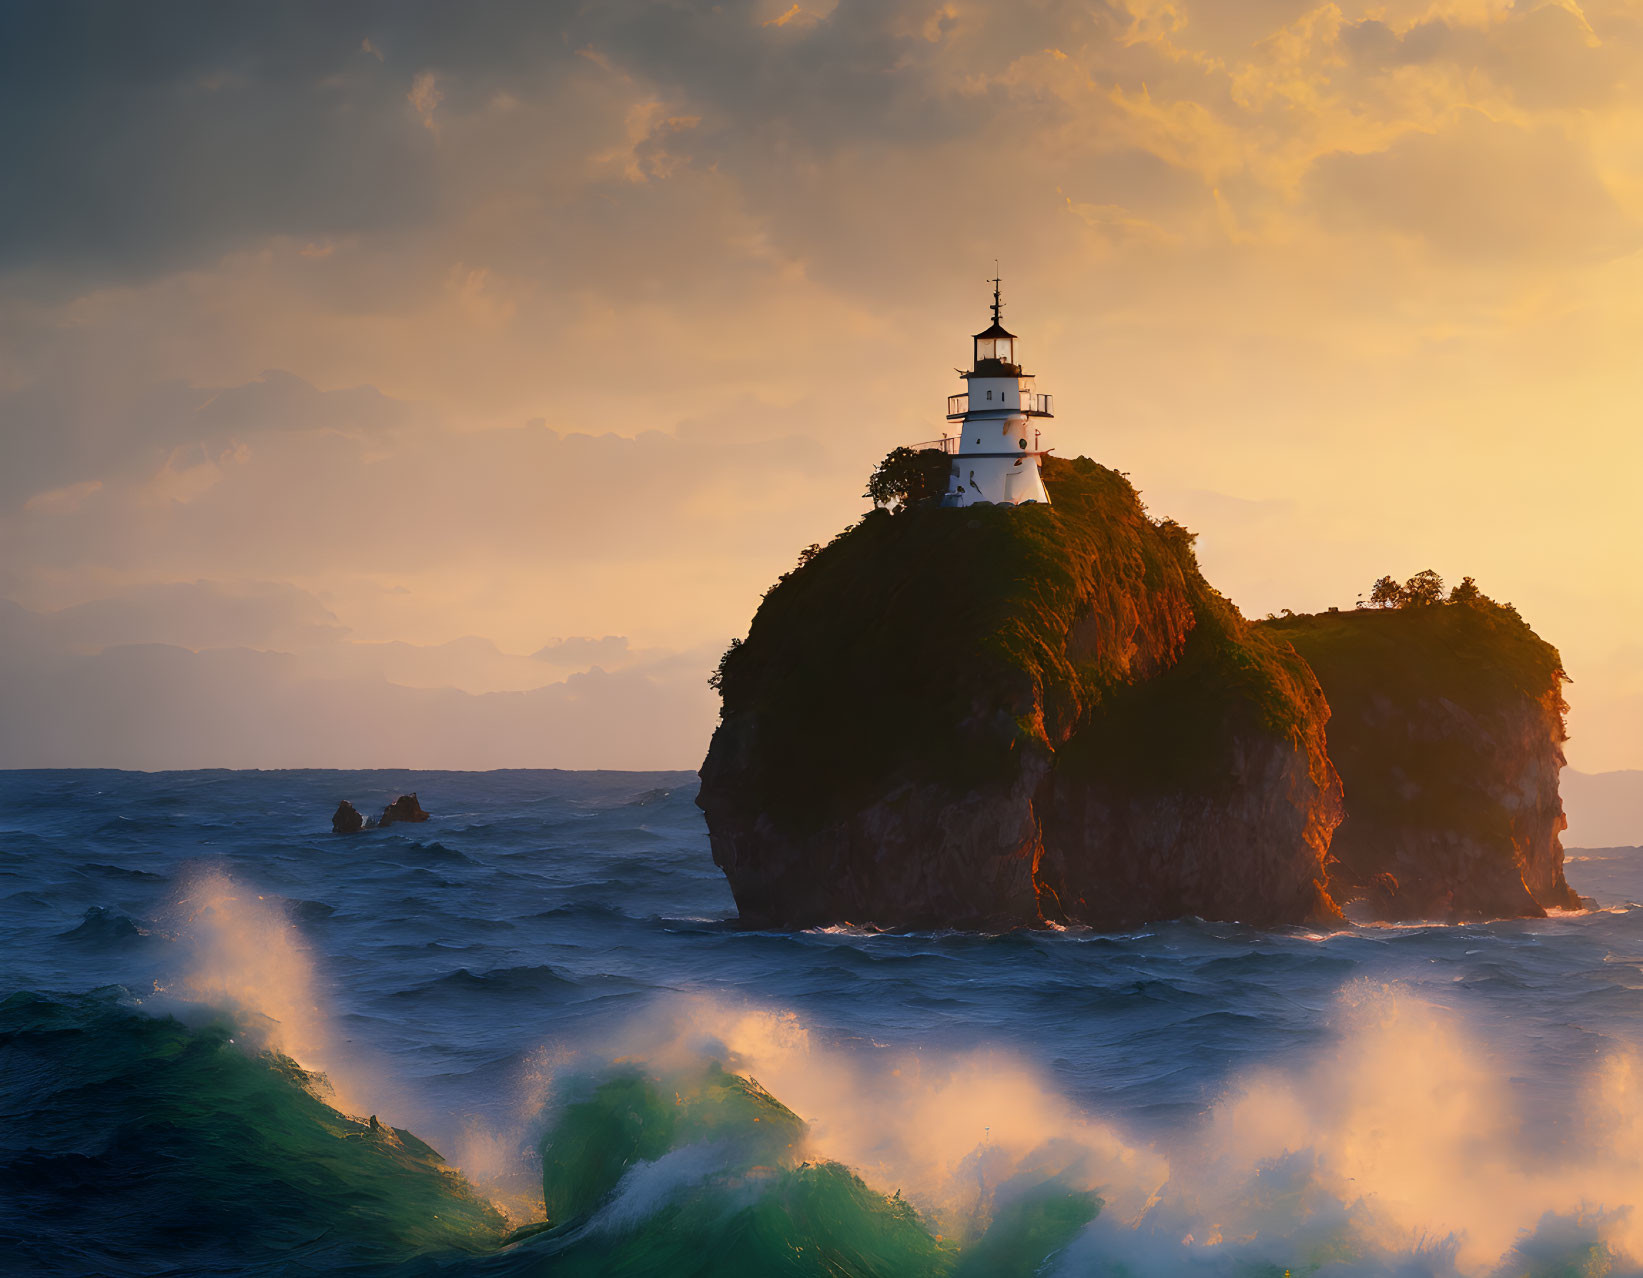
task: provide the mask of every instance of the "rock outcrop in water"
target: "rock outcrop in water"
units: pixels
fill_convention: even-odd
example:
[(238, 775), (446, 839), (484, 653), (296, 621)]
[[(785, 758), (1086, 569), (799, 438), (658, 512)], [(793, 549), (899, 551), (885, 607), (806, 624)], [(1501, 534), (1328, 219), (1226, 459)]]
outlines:
[(377, 824), (382, 827), (398, 823), (414, 823), (425, 822), (430, 818), (430, 814), (421, 808), (417, 794), (413, 793), (400, 796), (386, 806)]
[(427, 821), (431, 814), (422, 809), (415, 792), (398, 797), (386, 806), (380, 818), (365, 819), (348, 800), (341, 801), (332, 818), (333, 834), (353, 834), (365, 829), (383, 828), (398, 823), (415, 823)]
[(1185, 529), (1149, 518), (1124, 477), (1087, 460), (1046, 460), (1043, 473), (1055, 505), (875, 511), (777, 582), (716, 676), (725, 702), (697, 798), (744, 923), (789, 928), (843, 922), (892, 926), (1005, 926), (1064, 920), (1108, 928), (1188, 915), (1266, 925), (1338, 922), (1343, 900), (1381, 918), (1520, 916), (1579, 902), (1563, 880), (1558, 785), (1562, 735), (1559, 657), (1511, 611), (1487, 600), (1248, 623), (1202, 578)]
[(350, 834), (359, 832), (365, 825), (364, 818), (348, 800), (341, 800), (332, 818), (333, 834)]
[(897, 926), (1003, 926), (1059, 919), (1111, 926), (1189, 914), (1263, 924), (1339, 919), (1326, 887), (1325, 856), (1341, 811), (1341, 785), (1324, 746), (1328, 708), (1311, 671), (1288, 644), (1252, 627), (1202, 578), (1185, 529), (1149, 519), (1125, 477), (1091, 462), (1047, 460), (1043, 471), (1055, 505), (873, 513), (777, 584), (720, 670), (724, 712), (702, 772), (701, 794), (716, 861), (726, 873), (744, 922), (797, 927), (842, 921)]
[(1258, 627), (1291, 643), (1315, 670), (1333, 711), (1328, 730), (1330, 754), (1345, 783), (1346, 818), (1333, 837), (1330, 887), (1338, 902), (1361, 897), (1372, 915), (1393, 919), (1541, 916), (1548, 907), (1576, 908), (1581, 903), (1564, 878), (1560, 835), (1566, 824), (1558, 790), (1564, 737), (1561, 657), (1510, 609), (1480, 598), (1470, 602), (1301, 616), (1264, 622)]

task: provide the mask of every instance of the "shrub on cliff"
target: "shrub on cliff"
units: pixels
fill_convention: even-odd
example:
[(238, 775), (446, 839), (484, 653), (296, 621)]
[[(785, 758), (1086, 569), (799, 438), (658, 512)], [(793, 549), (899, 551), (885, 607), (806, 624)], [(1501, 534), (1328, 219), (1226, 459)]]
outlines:
[(1449, 598), (1449, 603), (1468, 604), (1474, 604), (1482, 602), (1491, 602), (1483, 594), (1472, 577), (1466, 575), (1461, 582), (1452, 588)]
[(946, 492), (951, 464), (950, 456), (940, 449), (897, 447), (884, 458), (870, 475), (864, 495), (880, 507), (906, 510), (927, 499), (938, 498)]

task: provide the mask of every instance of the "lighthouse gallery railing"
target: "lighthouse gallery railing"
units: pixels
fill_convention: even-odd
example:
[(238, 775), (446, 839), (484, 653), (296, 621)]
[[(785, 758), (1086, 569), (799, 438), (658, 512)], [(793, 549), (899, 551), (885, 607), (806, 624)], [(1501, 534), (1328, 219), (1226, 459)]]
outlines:
[[(996, 408), (1001, 411), (1018, 411), (1030, 416), (1053, 416), (1053, 394), (1022, 393), (1020, 409), (1010, 409), (1002, 402), (996, 403)], [(948, 397), (947, 419), (951, 420), (962, 418), (969, 410), (969, 393), (961, 393)], [(983, 409), (995, 408), (995, 404), (983, 402)]]

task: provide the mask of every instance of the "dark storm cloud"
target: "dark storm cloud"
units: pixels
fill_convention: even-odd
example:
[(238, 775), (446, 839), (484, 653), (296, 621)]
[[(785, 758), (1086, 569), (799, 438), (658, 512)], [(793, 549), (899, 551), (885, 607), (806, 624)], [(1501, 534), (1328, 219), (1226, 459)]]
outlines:
[(660, 5), (642, 0), (588, 7), (569, 28), (573, 35), (664, 90), (679, 93), (724, 125), (823, 150), (860, 141), (930, 143), (983, 133), (1006, 104), (1001, 93), (959, 93), (955, 71), (982, 77), (1001, 73), (1014, 59), (1065, 43), (1113, 38), (1124, 26), (1105, 4), (1040, 3), (947, 10), (940, 6), (878, 0), (843, 0), (822, 20), (788, 28), (757, 20), (756, 5), (705, 3)]
[(365, 11), (331, 6), (162, 5), (25, 3), (0, 7), (0, 110), (8, 123), (0, 143), (0, 268), (59, 266), (122, 274), (165, 269), (212, 257), (246, 237), (280, 232), (307, 235), (392, 224), (426, 216), (435, 202), (428, 145), (405, 101), (408, 76), (361, 51)]
[[(274, 235), (309, 237), (413, 227), (436, 221), (479, 191), (512, 181), (529, 154), (588, 134), (588, 96), (562, 93), (566, 82), (597, 67), (690, 114), (693, 129), (679, 149), (705, 165), (722, 165), (753, 185), (777, 185), (801, 158), (859, 145), (936, 144), (974, 137), (982, 152), (1007, 163), (1017, 105), (987, 80), (1019, 57), (1062, 43), (1109, 40), (1122, 26), (1106, 7), (1049, 3), (951, 15), (927, 5), (845, 0), (822, 19), (776, 24), (754, 3), (477, 4), (133, 5), (109, 3), (29, 3), (0, 7), (0, 106), (9, 127), (0, 137), (0, 270), (70, 269), (89, 279), (124, 278), (206, 262), (246, 242)], [(441, 117), (472, 117), (500, 95), (524, 107), (529, 133), (496, 120), (441, 154), (430, 110), (412, 100), (423, 75)], [(558, 176), (565, 192), (578, 180), (568, 165)]]
[[(410, 97), (419, 73), (434, 71), (447, 109), (459, 112), (498, 90), (529, 101), (562, 74), (581, 49), (599, 48), (690, 93), (720, 86), (724, 105), (734, 111), (768, 99), (775, 84), (802, 114), (823, 93), (838, 113), (876, 119), (888, 104), (886, 49), (872, 56), (865, 34), (848, 25), (834, 58), (787, 60), (759, 71), (749, 65), (757, 32), (730, 34), (737, 24), (681, 6), (612, 6), (581, 14), (565, 3), (537, 6), (124, 4), (116, 3), (25, 3), (0, 7), (0, 107), (8, 126), (0, 137), (0, 269), (52, 265), (120, 276), (175, 268), (210, 259), (248, 239), (275, 234), (312, 236), (417, 224), (436, 216), (442, 199), (435, 141)], [(794, 75), (799, 60), (813, 75)], [(576, 129), (574, 113), (558, 126)]]

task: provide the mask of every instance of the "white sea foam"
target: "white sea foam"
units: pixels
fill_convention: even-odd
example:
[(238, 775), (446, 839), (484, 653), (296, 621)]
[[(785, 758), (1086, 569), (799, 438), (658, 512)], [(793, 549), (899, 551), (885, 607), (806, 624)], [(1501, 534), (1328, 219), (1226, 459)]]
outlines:
[[(1609, 1055), (1578, 1081), (1581, 1130), (1560, 1148), (1545, 1136), (1542, 1115), (1524, 1112), (1506, 1060), (1456, 1015), (1393, 985), (1358, 982), (1343, 990), (1336, 1009), (1334, 1046), (1289, 1065), (1238, 1077), (1187, 1135), (1154, 1139), (1079, 1110), (1039, 1070), (1009, 1053), (888, 1050), (869, 1053), (833, 1047), (793, 1013), (686, 996), (657, 1006), (621, 1038), (621, 1055), (665, 1072), (710, 1057), (758, 1080), (811, 1125), (809, 1156), (844, 1162), (885, 1194), (900, 1191), (942, 1231), (963, 1239), (985, 1225), (1001, 1187), (1042, 1179), (1097, 1192), (1104, 1211), (1057, 1263), (1056, 1274), (1244, 1274), (1253, 1263), (1344, 1274), (1498, 1274), (1527, 1272), (1535, 1256), (1587, 1256), (1579, 1273), (1631, 1273), (1643, 1241), (1643, 1064), (1630, 1051)], [(631, 1223), (643, 1201), (658, 1201), (637, 1177), (620, 1218)], [(659, 1184), (678, 1179), (658, 1167)]]
[(332, 1037), (319, 1004), (314, 963), (281, 898), (264, 895), (219, 870), (200, 872), (189, 881), (176, 902), (171, 931), (185, 952), (182, 972), (157, 984), (160, 993), (233, 1012), (240, 1016), (246, 1036), (256, 1039), (259, 1045), (286, 1055), (308, 1070), (326, 1070), (332, 1063), (326, 1050)]
[(192, 1005), (230, 1013), (239, 1027), (236, 1037), (247, 1049), (277, 1051), (312, 1074), (322, 1099), (343, 1114), (374, 1115), (435, 1142), (510, 1220), (521, 1223), (542, 1218), (539, 1171), (530, 1155), (538, 1117), (546, 1105), (553, 1069), (553, 1053), (539, 1052), (517, 1078), (513, 1120), (499, 1125), (470, 1116), (440, 1114), (408, 1080), (397, 1076), (385, 1059), (356, 1045), (337, 1025), (328, 987), (283, 898), (264, 893), (217, 868), (193, 875), (175, 901), (168, 929), (180, 950), (176, 973), (158, 981), (151, 1010), (183, 1011)]
[[(1577, 1093), (1575, 1131), (1558, 1143), (1512, 1082), (1513, 1063), (1488, 1032), (1396, 985), (1359, 981), (1340, 992), (1330, 1046), (1286, 1064), (1240, 1075), (1186, 1135), (1147, 1134), (1081, 1110), (1043, 1070), (1014, 1053), (836, 1045), (793, 1012), (684, 994), (659, 1001), (611, 1042), (546, 1047), (520, 1075), (515, 1121), (500, 1126), (423, 1115), (408, 1090), (344, 1045), (326, 1009), (323, 983), (283, 904), (215, 871), (195, 877), (180, 899), (175, 935), (188, 954), (181, 974), (163, 987), (170, 996), (231, 1010), (264, 1044), (332, 1077), (338, 1107), (357, 1114), (373, 1107), (397, 1125), (453, 1132), (455, 1161), (517, 1217), (531, 1217), (527, 1147), (559, 1072), (624, 1057), (663, 1073), (713, 1059), (758, 1080), (810, 1124), (808, 1156), (838, 1160), (885, 1193), (900, 1191), (942, 1231), (961, 1240), (983, 1228), (1001, 1192), (1049, 1178), (1102, 1196), (1104, 1211), (1056, 1263), (1056, 1274), (1234, 1274), (1255, 1263), (1300, 1269), (1325, 1262), (1327, 1273), (1518, 1274), (1547, 1259), (1591, 1253), (1585, 1273), (1636, 1273), (1643, 1239), (1643, 1060), (1629, 1050), (1612, 1051), (1568, 1084)], [(600, 1229), (626, 1229), (715, 1166), (712, 1149), (699, 1147), (632, 1170), (600, 1217)]]

